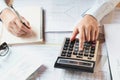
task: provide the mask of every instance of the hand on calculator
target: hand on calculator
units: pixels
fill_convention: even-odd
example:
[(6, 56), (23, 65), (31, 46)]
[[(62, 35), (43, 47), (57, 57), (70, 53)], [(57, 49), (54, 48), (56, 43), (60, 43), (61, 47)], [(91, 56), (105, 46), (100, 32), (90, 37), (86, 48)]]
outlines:
[(93, 41), (97, 39), (98, 38), (99, 30), (98, 23), (96, 19), (90, 15), (85, 15), (83, 18), (78, 24), (75, 28), (70, 39), (72, 40), (70, 41), (73, 41), (77, 35), (78, 33), (79, 35), (79, 50), (83, 50), (83, 45), (85, 41)]

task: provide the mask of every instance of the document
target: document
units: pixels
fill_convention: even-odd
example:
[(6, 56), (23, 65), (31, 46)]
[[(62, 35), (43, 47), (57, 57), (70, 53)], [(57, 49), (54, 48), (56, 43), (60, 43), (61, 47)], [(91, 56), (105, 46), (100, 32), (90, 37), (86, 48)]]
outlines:
[[(39, 52), (32, 52), (35, 51), (31, 48), (33, 48), (33, 46), (27, 47), (21, 46), (17, 46), (15, 47), (10, 47), (10, 49), (9, 53), (5, 56), (0, 56), (0, 79), (3, 80), (25, 80), (31, 75), (39, 68), (39, 70), (43, 69), (42, 67), (43, 63), (38, 56), (39, 55), (36, 55), (34, 54)], [(40, 75), (40, 72), (39, 73)]]
[(112, 77), (112, 80), (120, 80), (120, 36), (119, 38), (120, 30), (120, 24), (106, 24), (104, 25), (105, 33), (105, 39), (107, 48), (108, 54), (110, 65)]
[(7, 42), (9, 44), (17, 44), (32, 43), (42, 43), (43, 41), (43, 16), (42, 9), (38, 6), (28, 6), (26, 7), (21, 7), (16, 9), (20, 14), (21, 16), (25, 17), (26, 21), (27, 19), (29, 23), (30, 23), (32, 32), (31, 33), (26, 35), (26, 34), (22, 36), (18, 37), (10, 33), (5, 27), (5, 25), (3, 25), (0, 33), (0, 39), (1, 43), (3, 42)]

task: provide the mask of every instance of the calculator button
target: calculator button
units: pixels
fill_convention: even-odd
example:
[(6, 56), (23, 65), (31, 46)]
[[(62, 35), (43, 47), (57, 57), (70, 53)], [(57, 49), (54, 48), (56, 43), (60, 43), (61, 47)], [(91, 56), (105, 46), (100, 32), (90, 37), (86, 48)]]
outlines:
[(69, 41), (66, 41), (65, 44), (69, 44)]
[(85, 50), (85, 53), (89, 53), (89, 50)]
[(76, 39), (76, 42), (79, 42), (79, 39)]
[(83, 56), (83, 53), (79, 53), (78, 55)]
[(68, 47), (68, 44), (65, 44), (64, 47)]
[(93, 54), (94, 54), (94, 51), (96, 50), (91, 50), (90, 53)]
[(71, 54), (67, 54), (67, 57), (71, 57)]
[(88, 53), (86, 53), (83, 55), (87, 57), (88, 55)]
[(79, 55), (81, 55), (82, 57), (83, 53), (83, 50), (81, 50), (80, 52), (79, 50)]
[(88, 57), (88, 59), (93, 59), (90, 57)]
[(87, 46), (87, 42), (84, 42), (84, 46)]
[(70, 38), (66, 38), (66, 41), (70, 41)]
[(75, 47), (74, 52), (78, 52), (79, 51), (77, 47), (76, 49)]
[(89, 50), (90, 47), (86, 47), (88, 46), (84, 47), (84, 49)]
[(73, 55), (77, 55), (77, 52), (73, 52)]
[(73, 48), (74, 44), (70, 44), (70, 48)]
[(61, 56), (66, 56), (66, 53), (62, 53)]
[(91, 50), (95, 50), (95, 46), (93, 46), (92, 45)]
[(68, 54), (72, 54), (71, 50), (70, 52), (69, 50)]
[(75, 42), (75, 40), (71, 41), (71, 44), (74, 44)]
[(90, 57), (94, 57), (94, 54), (90, 54)]
[(67, 50), (67, 47), (64, 47), (63, 50)]
[(69, 48), (69, 51), (72, 51), (73, 49), (74, 48)]
[(91, 46), (91, 42), (88, 42), (86, 46), (89, 47)]
[(79, 53), (83, 53), (83, 50), (80, 50)]

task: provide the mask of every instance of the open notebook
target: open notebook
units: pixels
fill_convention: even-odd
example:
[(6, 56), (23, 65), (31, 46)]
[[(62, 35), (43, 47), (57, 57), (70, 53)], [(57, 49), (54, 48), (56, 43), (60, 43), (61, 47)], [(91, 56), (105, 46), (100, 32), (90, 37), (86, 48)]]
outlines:
[(2, 29), (0, 34), (1, 34), (0, 38), (1, 36), (1, 42), (7, 42), (9, 44), (18, 44), (33, 43), (42, 43), (43, 41), (43, 13), (41, 8), (37, 6), (33, 7), (34, 6), (28, 6), (30, 7), (25, 7), (17, 8), (17, 10), (20, 14), (21, 15), (27, 19), (32, 27), (32, 31), (33, 31), (31, 35), (26, 37), (27, 36), (23, 37), (17, 37), (13, 35), (6, 29), (4, 25), (3, 24)]

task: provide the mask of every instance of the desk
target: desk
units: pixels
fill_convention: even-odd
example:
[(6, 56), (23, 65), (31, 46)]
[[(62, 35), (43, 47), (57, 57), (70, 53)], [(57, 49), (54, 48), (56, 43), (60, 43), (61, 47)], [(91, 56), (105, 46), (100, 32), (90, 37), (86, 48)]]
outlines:
[[(52, 32), (54, 33), (47, 31), (46, 30), (45, 35), (46, 43), (43, 45), (31, 45), (27, 46), (29, 45), (21, 46), (12, 46), (11, 48), (13, 51), (14, 53), (14, 50), (17, 50), (18, 52), (22, 50), (22, 51), (33, 54), (39, 57), (39, 61), (43, 63), (47, 68), (43, 74), (41, 74), (40, 78), (36, 79), (39, 80), (110, 80), (110, 75), (109, 71), (108, 62), (106, 51), (105, 45), (104, 43), (99, 46), (102, 48), (99, 48), (100, 54), (99, 52), (100, 59), (100, 63), (98, 65), (96, 71), (95, 69), (95, 73), (90, 73), (78, 71), (69, 70), (54, 68), (53, 66), (58, 55), (59, 55), (63, 40), (64, 40), (64, 37), (70, 37), (71, 33), (67, 32), (60, 32), (62, 33)], [(48, 5), (44, 3), (46, 1), (42, 0), (35, 0), (36, 2), (35, 4), (39, 5), (43, 5), (43, 9), (44, 8), (46, 12), (52, 12), (47, 8), (51, 5)], [(24, 4), (26, 5), (28, 1), (28, 3), (29, 5), (34, 4), (28, 0), (26, 0)], [(53, 0), (51, 1), (49, 0), (45, 0), (49, 3), (48, 4), (54, 3), (54, 1), (54, 0)], [(64, 0), (61, 1), (61, 0), (59, 5), (61, 5), (61, 4), (64, 6), (68, 4), (64, 4), (61, 2), (63, 1), (64, 3)], [(65, 0), (66, 3), (70, 2), (70, 1), (74, 2), (74, 0)], [(49, 21), (45, 23), (46, 26), (44, 27), (49, 27), (48, 23)], [(53, 25), (53, 24), (50, 26), (57, 26), (61, 27), (60, 25)], [(19, 3), (19, 7), (21, 3), (22, 5), (22, 2), (18, 1)], [(67, 25), (63, 26), (63, 22), (62, 25), (62, 27), (68, 28), (64, 27)], [(68, 10), (68, 7), (66, 7), (64, 8)], [(70, 26), (74, 26), (72, 25), (68, 25), (67, 27)], [(75, 6), (76, 3), (74, 5), (70, 4), (73, 6)], [(40, 3), (36, 3), (39, 1), (40, 1)], [(79, 0), (77, 2), (81, 2)], [(48, 20), (46, 17), (46, 21)], [(59, 0), (55, 0), (56, 1), (58, 1)], [(59, 7), (58, 7), (59, 9), (61, 8)], [(59, 11), (60, 10), (56, 11), (59, 12)], [(55, 13), (53, 14), (58, 14), (56, 13)], [(77, 19), (76, 19), (74, 20), (79, 20)], [(51, 8), (53, 7), (49, 7)], [(62, 18), (61, 20), (63, 20)], [(70, 22), (72, 22), (71, 20)]]
[[(53, 33), (54, 34), (50, 33), (46, 33), (46, 35), (50, 35), (55, 37), (53, 37), (51, 38), (51, 42), (47, 42), (46, 44), (42, 45), (32, 45), (26, 46), (28, 45), (22, 46), (12, 46), (11, 48), (12, 52), (16, 53), (21, 51), (22, 54), (26, 54), (27, 53), (35, 55), (39, 57), (39, 59), (38, 59), (40, 62), (41, 63), (46, 67), (46, 70), (43, 72), (38, 80), (40, 79), (41, 80), (110, 80), (110, 76), (109, 71), (108, 62), (105, 48), (105, 44), (101, 44), (102, 50), (99, 51), (103, 51), (99, 54), (100, 60), (98, 61), (100, 61), (98, 65), (96, 71), (95, 69), (95, 73), (90, 73), (78, 71), (69, 70), (54, 68), (54, 64), (58, 55), (59, 55), (61, 47), (61, 45), (63, 41), (63, 39), (65, 36), (64, 34), (68, 35), (67, 36), (71, 34), (72, 33), (59, 33), (61, 34), (55, 33), (57, 34)], [(53, 38), (58, 38), (54, 36), (54, 35), (58, 36), (62, 36), (63, 37), (59, 37), (59, 39), (55, 39)], [(54, 41), (54, 42), (52, 41), (53, 39)], [(58, 43), (59, 40), (59, 45)], [(101, 49), (100, 47), (99, 49)]]
[[(107, 57), (105, 45), (104, 43), (99, 46), (103, 48), (98, 48), (102, 50), (99, 50), (103, 52), (100, 52), (99, 57), (101, 57), (100, 62), (101, 63), (97, 65), (100, 67), (96, 68), (98, 69), (94, 71), (96, 72), (92, 74), (93, 73), (89, 73), (77, 71), (73, 71), (65, 70), (61, 69), (53, 68), (53, 66), (52, 64), (50, 69), (50, 65), (47, 66), (49, 66), (48, 73), (46, 71), (45, 74), (44, 73), (42, 77), (41, 75), (41, 80), (49, 80), (47, 79), (54, 80), (52, 79), (57, 80), (110, 80), (110, 76)], [(46, 33), (46, 35), (53, 36), (51, 40), (50, 41), (54, 40), (54, 42), (49, 42), (46, 44), (52, 44), (50, 43), (54, 44), (57, 44), (59, 41), (59, 44), (62, 44), (61, 40), (63, 40), (63, 38), (67, 36), (67, 37), (70, 36), (71, 33)], [(50, 52), (54, 52), (54, 55), (59, 55), (59, 53), (61, 51), (57, 51), (58, 53), (57, 53), (53, 51)], [(52, 50), (57, 49), (57, 46), (59, 45), (54, 45), (54, 49)], [(57, 37), (57, 40), (56, 38), (55, 40), (56, 36), (60, 36), (59, 38)], [(54, 59), (54, 61), (52, 63), (53, 65), (54, 63), (56, 59)]]

